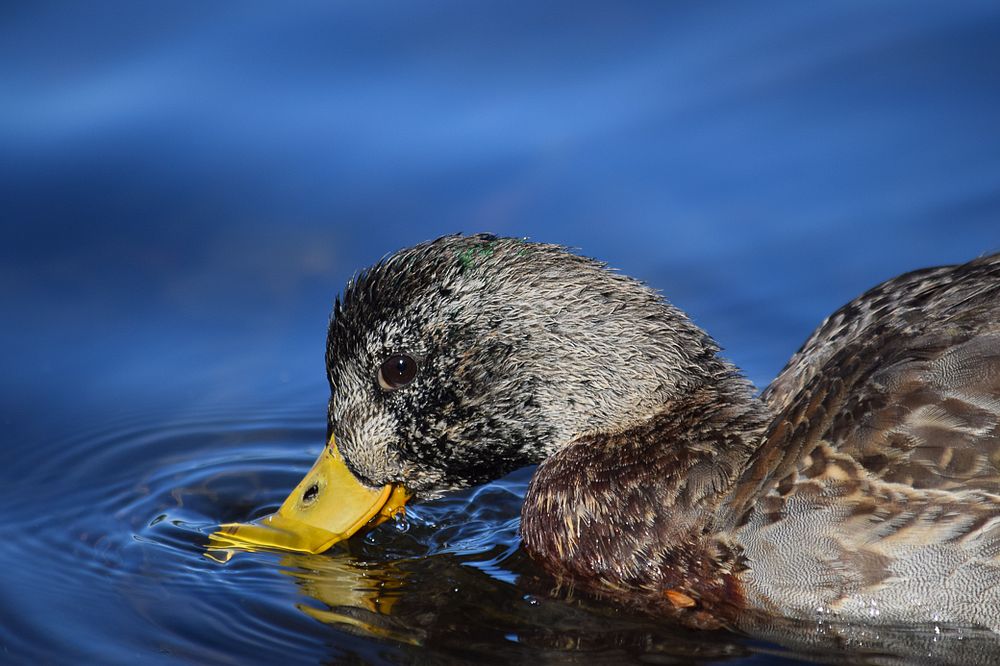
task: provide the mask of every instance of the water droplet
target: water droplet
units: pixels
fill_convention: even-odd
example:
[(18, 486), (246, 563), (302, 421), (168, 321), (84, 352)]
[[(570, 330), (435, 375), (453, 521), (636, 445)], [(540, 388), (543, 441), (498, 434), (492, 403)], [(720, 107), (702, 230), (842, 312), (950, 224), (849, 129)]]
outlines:
[(403, 513), (397, 513), (392, 517), (393, 526), (397, 532), (406, 533), (410, 527), (410, 523)]

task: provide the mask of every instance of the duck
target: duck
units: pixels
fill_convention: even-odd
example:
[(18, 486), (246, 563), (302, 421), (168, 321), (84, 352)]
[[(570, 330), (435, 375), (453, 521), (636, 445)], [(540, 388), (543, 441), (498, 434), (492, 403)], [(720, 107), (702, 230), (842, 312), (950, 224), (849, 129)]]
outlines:
[(274, 549), (318, 553), (403, 511), (408, 502), (433, 499), (536, 464), (522, 504), (521, 545), (547, 575), (599, 598), (702, 628), (732, 626), (749, 616), (909, 625), (949, 623), (1000, 632), (1000, 253), (961, 264), (917, 270), (883, 282), (845, 305), (822, 322), (767, 388), (759, 393), (706, 332), (653, 288), (561, 246), (484, 234), (457, 234), (402, 249), (352, 277), (335, 303), (325, 344), (329, 395), (327, 444), (313, 467), (276, 512), (254, 523), (224, 525), (212, 538), (216, 549)]

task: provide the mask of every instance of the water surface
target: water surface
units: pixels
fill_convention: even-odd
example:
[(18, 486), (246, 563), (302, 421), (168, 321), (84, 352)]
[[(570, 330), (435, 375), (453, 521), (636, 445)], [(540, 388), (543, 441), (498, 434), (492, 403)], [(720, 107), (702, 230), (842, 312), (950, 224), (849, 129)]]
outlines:
[(244, 553), (224, 565), (204, 556), (206, 537), (220, 522), (251, 519), (274, 509), (311, 463), (325, 437), (324, 335), (332, 300), (351, 273), (394, 249), (454, 231), (488, 231), (571, 245), (655, 286), (709, 330), (760, 387), (766, 384), (822, 317), (869, 286), (911, 268), (960, 261), (1000, 248), (1000, 19), (995, 3), (846, 2), (819, 8), (796, 2), (664, 4), (347, 3), (315, 2), (286, 7), (171, 2), (169, 7), (27, 4), (0, 11), (0, 361), (0, 501), (0, 660), (16, 663), (439, 663), (533, 661), (560, 663), (758, 663), (850, 660), (990, 662), (994, 639), (964, 627), (901, 629), (764, 622), (747, 635), (689, 632), (554, 589), (518, 548), (517, 514), (529, 471), (413, 509), (407, 516), (324, 556)]

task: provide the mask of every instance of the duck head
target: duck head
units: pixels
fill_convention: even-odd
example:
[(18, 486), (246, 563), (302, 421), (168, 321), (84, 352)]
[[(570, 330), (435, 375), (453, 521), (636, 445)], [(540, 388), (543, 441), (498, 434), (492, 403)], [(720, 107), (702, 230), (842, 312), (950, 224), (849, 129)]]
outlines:
[(425, 499), (498, 478), (518, 468), (539, 462), (581, 435), (625, 429), (648, 418), (664, 402), (705, 380), (706, 364), (719, 350), (711, 339), (649, 287), (557, 246), (483, 235), (448, 236), (395, 253), (352, 279), (336, 302), (327, 337), (326, 359), (329, 384), (328, 443), (314, 466), (277, 512), (253, 525), (226, 525), (214, 536), (217, 547), (274, 547), (315, 553), (398, 512), (409, 498)]

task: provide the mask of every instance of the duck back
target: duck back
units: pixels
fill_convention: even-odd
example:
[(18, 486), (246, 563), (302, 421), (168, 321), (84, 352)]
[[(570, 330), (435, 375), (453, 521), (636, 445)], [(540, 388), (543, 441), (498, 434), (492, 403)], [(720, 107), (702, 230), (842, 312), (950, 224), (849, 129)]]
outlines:
[(777, 415), (725, 504), (748, 566), (742, 580), (750, 606), (799, 618), (828, 614), (893, 622), (950, 622), (1000, 628), (1000, 254), (957, 266), (916, 271), (881, 284), (834, 313), (806, 342), (762, 397)]

